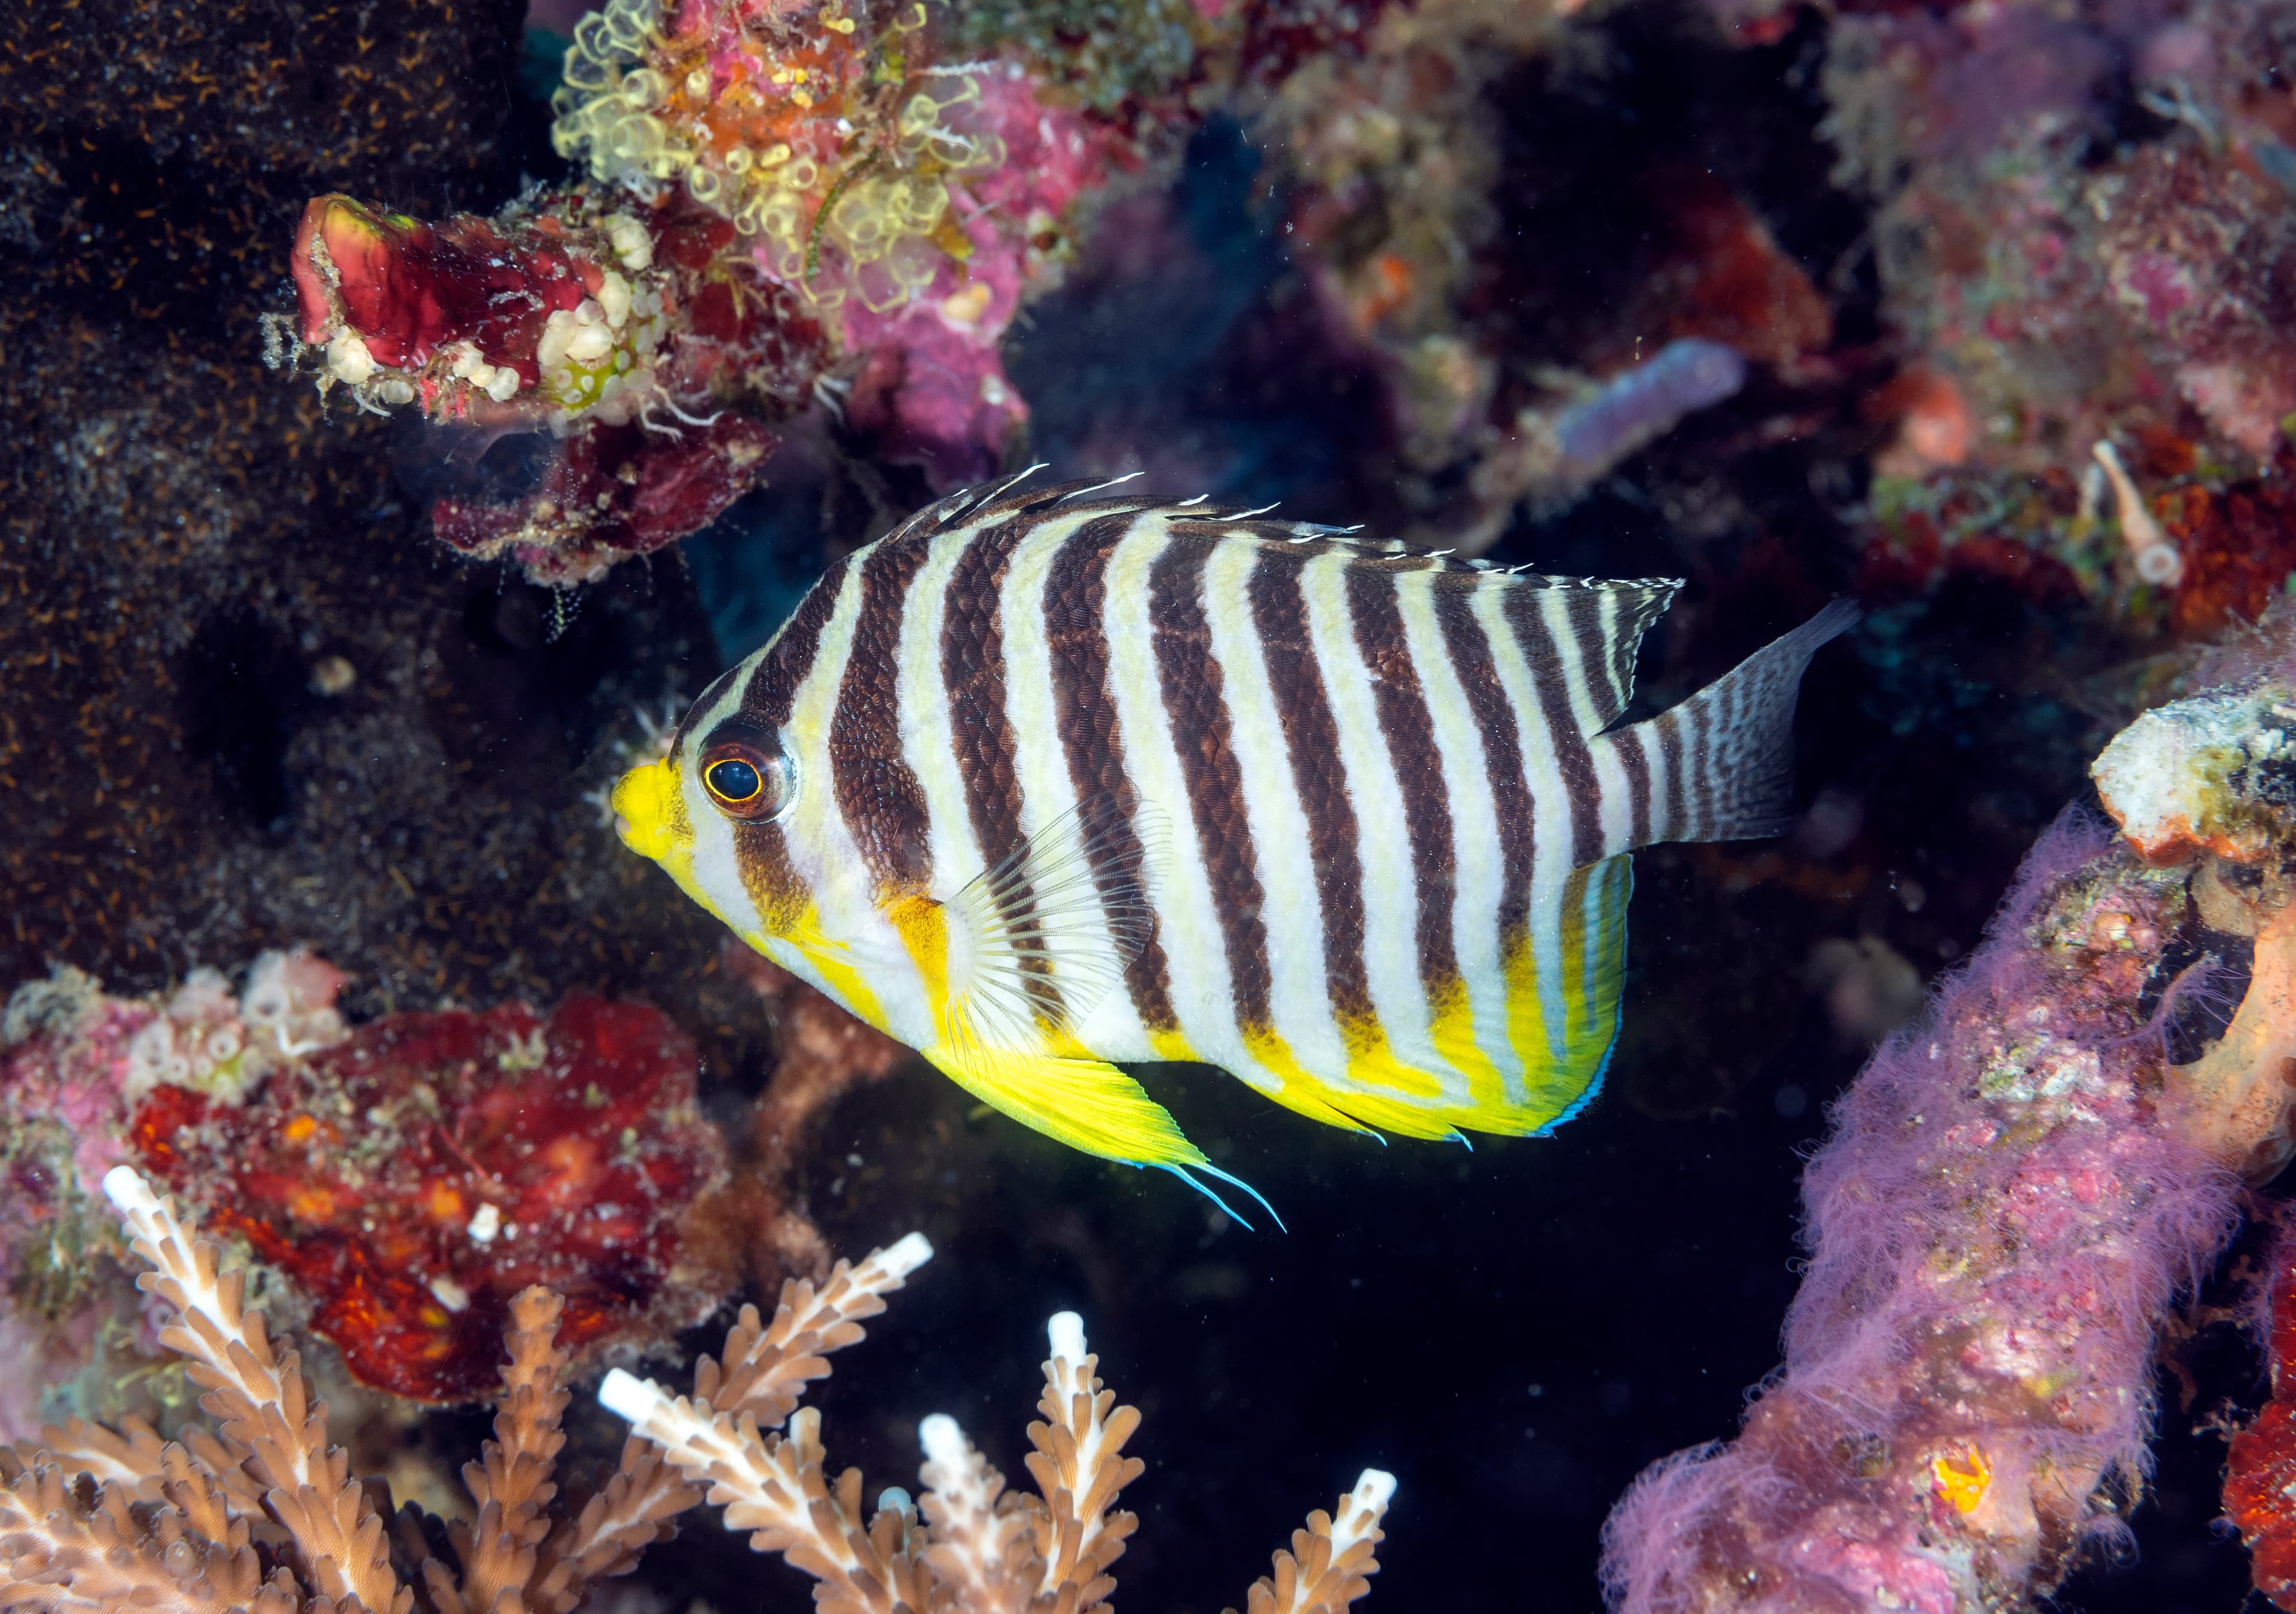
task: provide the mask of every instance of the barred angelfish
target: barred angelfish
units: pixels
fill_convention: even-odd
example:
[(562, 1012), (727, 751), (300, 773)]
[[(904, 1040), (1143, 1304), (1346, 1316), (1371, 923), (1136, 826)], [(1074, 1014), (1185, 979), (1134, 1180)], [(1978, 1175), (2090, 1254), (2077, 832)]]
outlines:
[(1679, 585), (1513, 575), (1312, 526), (1075, 484), (1025, 493), (1010, 483), (948, 496), (829, 570), (768, 645), (701, 693), (660, 760), (627, 773), (612, 797), (625, 840), (760, 952), (923, 1055), (980, 1100), (1076, 1148), (1122, 1161), (1222, 1176), (1121, 1064), (1201, 1060), (1317, 1121), (1423, 1137), (1539, 1133), (1576, 1113), (1598, 1085), (1618, 1024), (1632, 848), (1654, 842), (1768, 836), (1790, 822), (1790, 718), (1808, 658), (1855, 615), (1838, 603), (1661, 717), (1620, 728), (1638, 641)]

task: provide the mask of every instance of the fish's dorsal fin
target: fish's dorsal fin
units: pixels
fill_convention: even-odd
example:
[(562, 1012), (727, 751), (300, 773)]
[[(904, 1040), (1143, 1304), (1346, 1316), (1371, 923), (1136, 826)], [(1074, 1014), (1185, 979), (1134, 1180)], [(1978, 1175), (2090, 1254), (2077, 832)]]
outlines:
[(1568, 678), (1575, 663), (1576, 684), (1583, 689), (1592, 717), (1590, 733), (1616, 722), (1633, 697), (1637, 651), (1646, 630), (1666, 610), (1683, 584), (1678, 579), (1653, 578), (1612, 580), (1547, 577), (1532, 574), (1484, 574), (1502, 590), (1501, 609), (1513, 619), (1519, 612), (1535, 618), (1537, 631), (1522, 635), (1527, 655), (1531, 645), (1552, 645), (1553, 668), (1533, 669)]
[(1087, 1016), (1122, 983), (1125, 970), (1146, 947), (1155, 923), (1145, 885), (1148, 866), (1168, 845), (1161, 816), (1153, 809), (1104, 795), (1089, 799), (1021, 840), (1003, 859), (972, 880), (944, 905), (948, 941), (947, 1036), (952, 1043), (994, 1051), (1031, 1053), (1071, 1038)]

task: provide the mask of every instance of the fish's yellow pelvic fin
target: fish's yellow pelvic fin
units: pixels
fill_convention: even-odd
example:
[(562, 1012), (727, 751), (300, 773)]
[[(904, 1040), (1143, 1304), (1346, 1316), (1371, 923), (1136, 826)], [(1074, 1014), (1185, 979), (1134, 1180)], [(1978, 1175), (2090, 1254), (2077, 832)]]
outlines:
[(946, 1046), (927, 1052), (929, 1060), (980, 1100), (1025, 1125), (1073, 1148), (1107, 1159), (1141, 1166), (1204, 1167), (1207, 1158), (1184, 1135), (1176, 1119), (1134, 1079), (1113, 1065), (1094, 1059)]
[(1023, 839), (1007, 856), (969, 882), (944, 905), (947, 1035), (951, 1042), (992, 1051), (1083, 1053), (1075, 1033), (1095, 1007), (1123, 983), (1125, 970), (1146, 946), (1155, 923), (1144, 883), (1147, 869), (1166, 846), (1160, 820), (1152, 811), (1104, 795), (1089, 799)]
[(616, 783), (610, 800), (617, 820), (616, 828), (624, 844), (638, 855), (660, 862), (673, 848), (677, 780), (667, 760), (657, 760), (629, 770)]
[(953, 1080), (986, 1103), (1038, 1132), (1078, 1151), (1129, 1165), (1158, 1167), (1175, 1175), (1247, 1229), (1250, 1225), (1197, 1175), (1232, 1184), (1252, 1198), (1283, 1227), (1271, 1205), (1250, 1184), (1213, 1165), (1183, 1134), (1174, 1118), (1134, 1079), (1111, 1064), (1098, 1060), (944, 1046), (927, 1052), (927, 1058)]

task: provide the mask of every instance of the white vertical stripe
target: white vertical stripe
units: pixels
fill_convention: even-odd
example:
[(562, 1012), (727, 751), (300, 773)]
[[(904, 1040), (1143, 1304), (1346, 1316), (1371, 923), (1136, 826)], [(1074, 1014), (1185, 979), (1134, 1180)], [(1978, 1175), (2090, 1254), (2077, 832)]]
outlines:
[(977, 538), (977, 529), (967, 527), (932, 537), (928, 557), (912, 579), (904, 602), (898, 652), (898, 725), (901, 757), (920, 782), (927, 807), (930, 859), (928, 893), (944, 903), (983, 870), (986, 860), (973, 831), (954, 754), (952, 718), (941, 655), (948, 581), (964, 549)]
[(1346, 1071), (1346, 1046), (1331, 1008), (1323, 918), (1312, 856), (1308, 825), (1250, 602), (1248, 583), (1259, 558), (1262, 545), (1234, 537), (1215, 550), (1205, 569), (1205, 602), (1213, 655), (1219, 667), (1261, 891), (1274, 1026), (1306, 1069), (1327, 1077)]
[(1569, 612), (1569, 594), (1581, 592), (1587, 586), (1576, 579), (1534, 590), (1534, 599), (1557, 656), (1556, 676), (1561, 678), (1581, 734), (1592, 735), (1602, 726), (1601, 715), (1592, 698), (1588, 676), (1601, 677), (1601, 668), (1590, 669), (1583, 665), (1579, 645)]
[(1515, 1063), (1506, 1032), (1504, 978), (1497, 950), (1497, 903), (1504, 878), (1496, 801), (1491, 794), (1484, 747), (1433, 607), (1435, 572), (1399, 574), (1396, 580), (1407, 649), (1421, 682), (1444, 778), (1457, 874), (1451, 920), (1454, 951), (1469, 995), (1475, 1042), (1504, 1073)]

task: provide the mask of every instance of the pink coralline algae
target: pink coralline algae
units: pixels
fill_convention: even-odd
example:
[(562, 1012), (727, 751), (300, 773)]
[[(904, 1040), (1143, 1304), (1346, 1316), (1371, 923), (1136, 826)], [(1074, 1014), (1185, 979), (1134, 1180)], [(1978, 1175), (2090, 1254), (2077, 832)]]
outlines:
[[(699, 528), (758, 481), (782, 428), (800, 411), (823, 404), (873, 438), (882, 455), (950, 485), (993, 471), (1028, 413), (1004, 374), (998, 343), (1023, 298), (1054, 274), (1075, 205), (1139, 152), (1123, 125), (1039, 96), (1037, 81), (1017, 59), (943, 60), (942, 27), (922, 5), (780, 0), (619, 0), (578, 26), (553, 138), (587, 171), (585, 184), (523, 199), (496, 218), (423, 223), (333, 196), (311, 202), (293, 256), (300, 307), (292, 357), (365, 409), (414, 408), (455, 430), (446, 447), (475, 487), (441, 494), (431, 511), (440, 537), (472, 555), (514, 557), (539, 581), (578, 581)], [(533, 438), (523, 454), (499, 443), (513, 433)]]
[[(2296, 840), (2286, 741), (2296, 723), (2296, 685), (2276, 666), (2248, 688), (2187, 700), (2147, 716), (2105, 749), (2095, 771), (2122, 834), (2070, 815), (2037, 846), (1982, 947), (1937, 993), (1925, 1017), (1884, 1046), (1843, 1098), (1804, 1182), (1810, 1267), (1786, 1323), (1784, 1369), (1759, 1394), (1735, 1441), (1678, 1454), (1647, 1471), (1614, 1512), (1606, 1532), (1605, 1572), (1620, 1614), (1891, 1607), (1953, 1614), (2017, 1605), (2055, 1586), (2083, 1544), (2117, 1536), (2147, 1477), (2155, 1331), (2176, 1293), (2204, 1274), (2234, 1226), (2242, 1183), (2268, 1178), (2295, 1151), (2283, 1068), (2296, 1050), (2296, 902), (2284, 870)], [(2254, 971), (2227, 1025), (2219, 963), (2251, 943)]]

